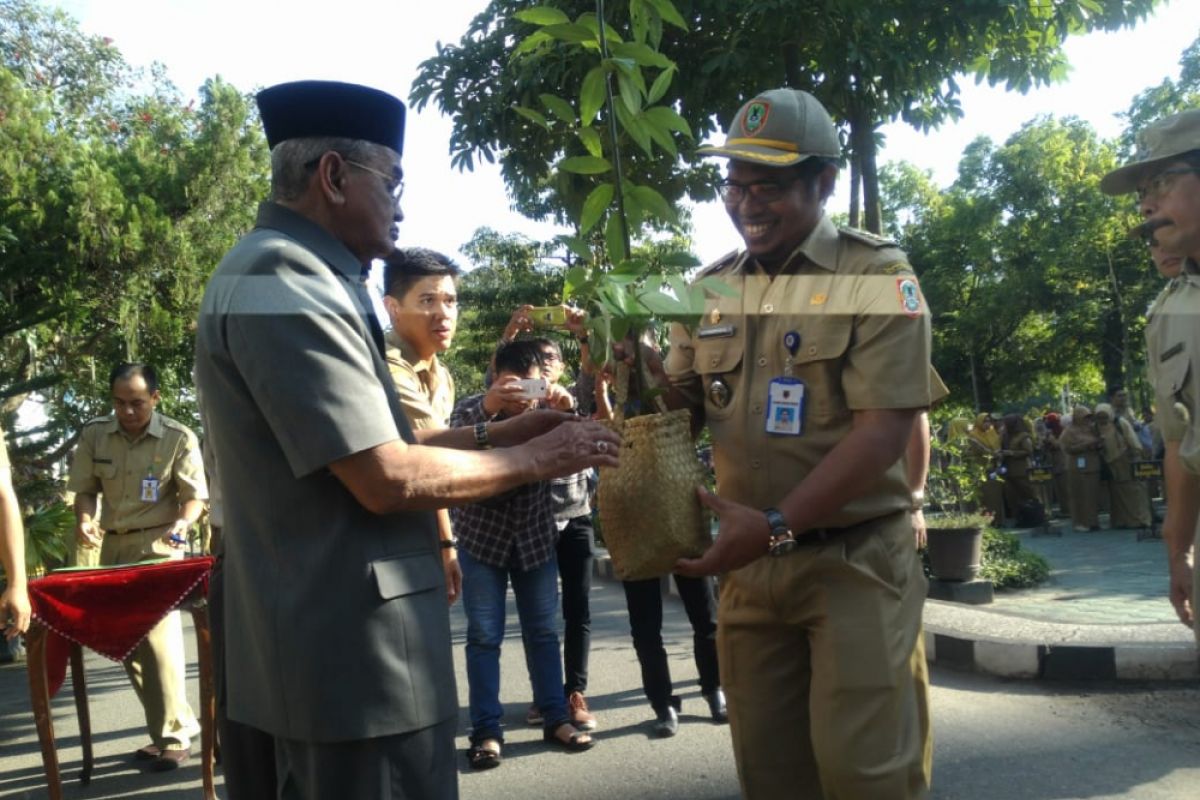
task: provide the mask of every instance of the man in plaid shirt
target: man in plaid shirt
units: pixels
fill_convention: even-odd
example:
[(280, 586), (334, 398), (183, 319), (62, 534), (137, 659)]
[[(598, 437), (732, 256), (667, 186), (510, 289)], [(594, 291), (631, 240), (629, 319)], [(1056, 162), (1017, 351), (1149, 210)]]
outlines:
[[(480, 502), (453, 509), (452, 518), (463, 576), (463, 603), (468, 622), (466, 654), (471, 725), (470, 765), (477, 770), (498, 766), (502, 744), (499, 659), (505, 628), (507, 586), (511, 579), (524, 639), (535, 703), (543, 715), (545, 739), (571, 751), (591, 748), (594, 740), (572, 724), (565, 702), (557, 626), (558, 591), (556, 553), (557, 534), (549, 482), (542, 481), (525, 485)], [(541, 350), (537, 343), (526, 340), (501, 344), (494, 359), (496, 378), (487, 393), (467, 397), (455, 407), (449, 423), (455, 428), (514, 416), (536, 407), (541, 399), (569, 407), (570, 398), (561, 386), (547, 386), (548, 395), (532, 396), (520, 380), (542, 378)]]

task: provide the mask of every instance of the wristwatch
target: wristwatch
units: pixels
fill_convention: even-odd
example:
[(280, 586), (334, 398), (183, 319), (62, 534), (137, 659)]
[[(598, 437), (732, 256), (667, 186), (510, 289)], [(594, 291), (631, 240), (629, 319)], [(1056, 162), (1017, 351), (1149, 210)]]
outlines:
[(489, 436), (487, 426), (488, 422), (479, 422), (474, 425), (473, 429), (476, 446), (480, 449), (490, 449)]
[(776, 508), (770, 507), (763, 510), (770, 529), (770, 539), (768, 549), (768, 555), (775, 557), (786, 555), (800, 546), (782, 514)]
[(455, 549), (457, 546), (457, 538), (451, 538), (449, 539), (439, 540), (440, 547), (444, 550)]

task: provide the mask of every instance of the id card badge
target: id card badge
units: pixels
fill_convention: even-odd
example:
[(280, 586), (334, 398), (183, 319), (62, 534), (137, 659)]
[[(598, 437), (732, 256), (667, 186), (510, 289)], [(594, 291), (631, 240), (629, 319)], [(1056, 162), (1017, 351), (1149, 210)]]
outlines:
[(160, 484), (158, 479), (153, 477), (147, 477), (141, 481), (141, 486), (140, 499), (142, 502), (155, 503), (159, 501), (159, 488)]
[(769, 384), (765, 429), (768, 433), (797, 436), (802, 434), (805, 399), (805, 385), (801, 380), (791, 377), (775, 377)]
[(1077, 458), (1077, 469), (1083, 470), (1086, 466), (1086, 458), (1081, 456)]

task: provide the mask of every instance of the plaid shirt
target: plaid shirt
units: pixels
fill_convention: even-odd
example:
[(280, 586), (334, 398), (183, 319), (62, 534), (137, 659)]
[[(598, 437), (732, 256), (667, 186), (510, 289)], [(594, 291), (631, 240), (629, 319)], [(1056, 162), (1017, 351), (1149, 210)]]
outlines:
[[(477, 560), (492, 567), (528, 571), (544, 565), (554, 557), (558, 534), (554, 516), (549, 482), (541, 481), (527, 484), (483, 501), (451, 509), (452, 526), (460, 547)], [(450, 418), (450, 427), (465, 427), (491, 419), (482, 408), (482, 393), (464, 399), (455, 406)]]

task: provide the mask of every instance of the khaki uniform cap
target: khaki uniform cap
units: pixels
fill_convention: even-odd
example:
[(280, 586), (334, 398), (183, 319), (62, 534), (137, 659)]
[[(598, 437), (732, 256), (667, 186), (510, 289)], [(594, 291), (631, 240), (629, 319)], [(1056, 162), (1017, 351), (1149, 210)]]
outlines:
[(791, 89), (774, 89), (760, 94), (742, 106), (728, 129), (725, 146), (708, 146), (697, 149), (700, 154), (730, 158), (775, 167), (791, 166), (814, 156), (837, 159), (841, 157), (841, 148), (836, 129), (827, 111), (814, 96), (804, 91)]
[(1153, 175), (1183, 154), (1200, 149), (1200, 109), (1194, 109), (1167, 117), (1148, 126), (1137, 134), (1138, 151), (1136, 160), (1105, 175), (1100, 182), (1101, 191), (1112, 196), (1133, 192), (1143, 180)]

